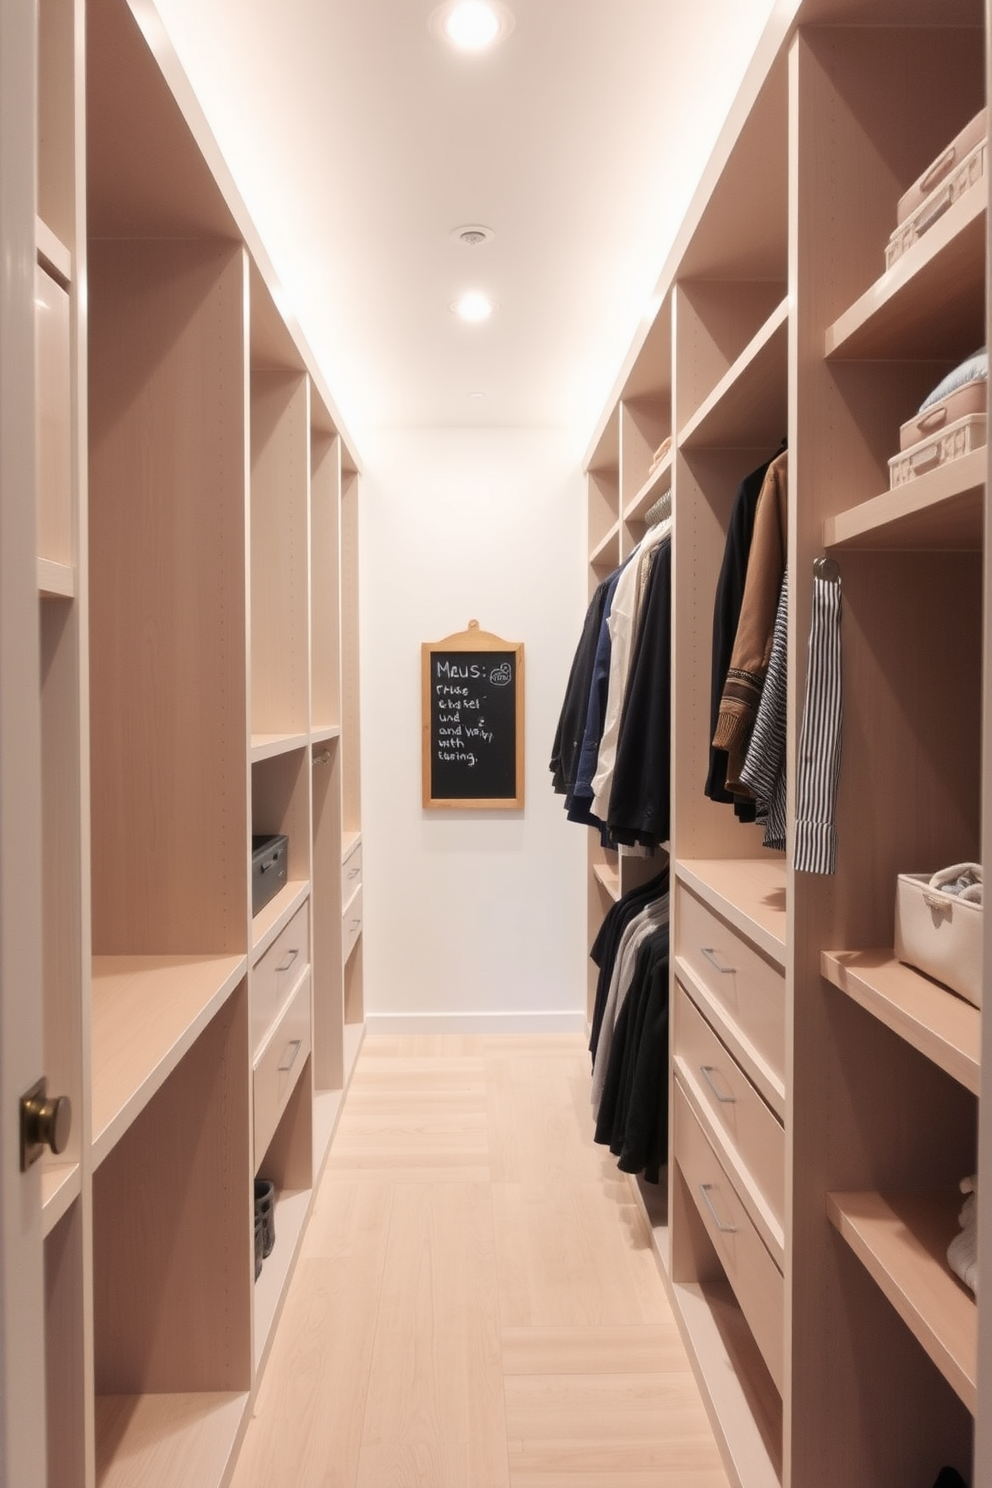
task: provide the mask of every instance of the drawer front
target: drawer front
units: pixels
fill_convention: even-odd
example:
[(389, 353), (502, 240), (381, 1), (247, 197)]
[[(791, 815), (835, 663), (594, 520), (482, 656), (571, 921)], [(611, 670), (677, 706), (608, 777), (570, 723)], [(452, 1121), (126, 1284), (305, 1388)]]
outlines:
[(676, 982), (674, 1034), (674, 1055), (678, 1077), (689, 1086), (696, 1101), (713, 1128), (719, 1130), (736, 1152), (739, 1164), (773, 1216), (778, 1232), (774, 1238), (780, 1249), (784, 1222), (785, 1156), (784, 1129), (682, 987)]
[(784, 1357), (784, 1282), (779, 1271), (751, 1221), (742, 1202), (694, 1116), (681, 1090), (675, 1085), (675, 1156), (706, 1230), (777, 1388), (783, 1389)]
[(342, 916), (342, 932), (343, 962), (347, 961), (362, 930), (362, 892), (359, 888)]
[(288, 997), (293, 993), (309, 964), (310, 905), (308, 899), (297, 911), (253, 968), (250, 977), (250, 1000), (252, 1048), (257, 1051), (277, 1018)]
[(307, 974), (291, 999), (269, 1040), (258, 1057), (253, 1073), (255, 1170), (270, 1143), (288, 1099), (306, 1063), (311, 1046), (310, 995), (310, 978)]
[(342, 908), (346, 908), (357, 890), (361, 888), (362, 882), (362, 846), (359, 841), (344, 860), (342, 871)]
[(770, 963), (759, 951), (680, 883), (676, 888), (675, 940), (677, 957), (682, 958), (746, 1044), (751, 1046), (779, 1082), (784, 1083), (785, 1061), (785, 980), (783, 971)]

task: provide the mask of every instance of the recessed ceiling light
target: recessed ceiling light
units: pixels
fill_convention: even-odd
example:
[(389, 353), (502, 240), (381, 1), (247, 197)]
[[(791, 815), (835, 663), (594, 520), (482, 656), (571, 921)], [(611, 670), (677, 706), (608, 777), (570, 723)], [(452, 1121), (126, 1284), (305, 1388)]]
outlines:
[(469, 291), (462, 295), (450, 308), (462, 319), (472, 322), (480, 322), (489, 318), (496, 307), (493, 301), (484, 293), (477, 291)]
[(495, 235), (491, 228), (478, 224), (469, 224), (459, 226), (451, 230), (450, 236), (456, 241), (465, 246), (474, 247), (492, 241)]
[(502, 39), (513, 29), (513, 15), (497, 0), (449, 0), (432, 13), (430, 20), (431, 29), (460, 50), (481, 51)]

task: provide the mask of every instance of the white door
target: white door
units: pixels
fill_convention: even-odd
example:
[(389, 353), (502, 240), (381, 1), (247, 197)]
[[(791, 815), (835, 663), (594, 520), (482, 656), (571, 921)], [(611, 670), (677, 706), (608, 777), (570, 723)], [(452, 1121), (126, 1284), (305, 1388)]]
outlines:
[(34, 169), (36, 49), (34, 0), (0, 0), (0, 1488), (45, 1488), (44, 1298), (40, 1163), (23, 1174), (20, 1169), (20, 1098), (44, 1073), (42, 1065), (41, 978), (41, 817), (38, 605), (34, 487)]

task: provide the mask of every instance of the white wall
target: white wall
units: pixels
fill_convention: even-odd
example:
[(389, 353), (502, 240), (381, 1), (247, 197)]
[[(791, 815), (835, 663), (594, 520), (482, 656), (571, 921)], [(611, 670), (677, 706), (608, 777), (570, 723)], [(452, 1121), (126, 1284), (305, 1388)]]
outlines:
[[(364, 941), (365, 1004), (370, 1030), (584, 1028), (585, 831), (565, 820), (560, 798), (551, 791), (548, 763), (559, 710), (586, 603), (584, 489), (579, 453), (563, 432), (539, 429), (405, 429), (380, 431), (363, 444), (364, 475), (360, 484)], [(467, 628), (470, 618), (504, 638), (525, 643), (526, 799), (521, 812), (423, 810), (421, 803), (421, 644)]]

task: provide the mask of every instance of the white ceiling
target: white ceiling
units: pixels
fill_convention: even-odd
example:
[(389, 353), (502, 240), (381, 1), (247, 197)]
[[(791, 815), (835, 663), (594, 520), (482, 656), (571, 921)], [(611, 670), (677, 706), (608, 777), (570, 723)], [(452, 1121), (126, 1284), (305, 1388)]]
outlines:
[[(428, 24), (435, 0), (156, 0), (161, 15), (358, 449), (365, 429), (380, 426), (558, 425), (574, 430), (578, 449), (587, 441), (647, 306), (674, 235), (774, 0), (510, 0), (516, 26), (487, 55), (456, 53), (435, 37)], [(448, 308), (470, 286), (486, 290), (500, 306), (484, 325), (466, 326)], [(456, 226), (476, 222), (494, 230), (492, 242), (469, 249), (449, 236)]]

